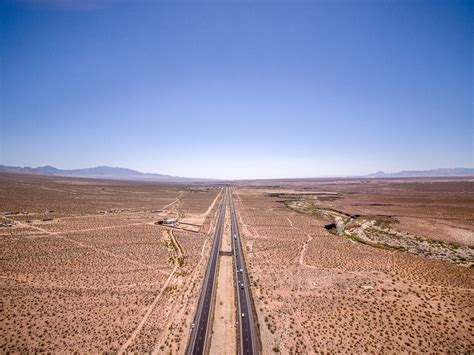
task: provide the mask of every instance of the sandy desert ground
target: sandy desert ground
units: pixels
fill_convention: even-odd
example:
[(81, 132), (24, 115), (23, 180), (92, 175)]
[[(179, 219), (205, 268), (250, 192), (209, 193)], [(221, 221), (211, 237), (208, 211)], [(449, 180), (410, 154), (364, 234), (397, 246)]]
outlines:
[[(1, 245), (0, 276), (1, 309), (0, 316), (0, 352), (28, 352), (35, 351), (58, 352), (115, 352), (120, 350), (144, 352), (184, 351), (192, 322), (208, 255), (214, 219), (221, 196), (220, 189), (166, 185), (23, 176), (0, 175), (0, 241)], [(154, 224), (165, 217), (178, 217), (188, 223), (170, 228)]]
[[(311, 180), (242, 182), (237, 185), (234, 198), (242, 235), (263, 353), (301, 354), (323, 352), (335, 353), (474, 352), (474, 181), (465, 179), (365, 180)], [(185, 353), (212, 241), (213, 231), (222, 192), (218, 187), (122, 182), (2, 174), (0, 178), (0, 289), (1, 299), (0, 326), (0, 352), (128, 352)], [(235, 308), (233, 297), (231, 256), (223, 255), (220, 261), (214, 331), (216, 338), (211, 341), (211, 349), (234, 354), (236, 345)], [(229, 251), (229, 223), (227, 219), (222, 251)], [(165, 218), (179, 218), (175, 227), (155, 224)], [(225, 338), (232, 339), (230, 348), (225, 345)]]
[[(352, 181), (259, 182), (242, 184), (237, 191), (236, 202), (244, 237), (254, 300), (259, 324), (263, 353), (309, 353), (324, 352), (355, 353), (446, 352), (469, 353), (474, 352), (474, 275), (473, 271), (474, 213), (474, 185), (472, 181), (378, 181), (374, 180)], [(436, 247), (463, 251), (464, 258), (453, 260), (420, 252), (419, 248), (435, 243)], [(373, 221), (383, 237), (364, 240), (348, 235), (368, 221)], [(406, 248), (391, 246), (392, 239), (411, 246)], [(344, 224), (338, 233), (337, 218)], [(329, 224), (334, 224), (334, 228), (326, 229)]]

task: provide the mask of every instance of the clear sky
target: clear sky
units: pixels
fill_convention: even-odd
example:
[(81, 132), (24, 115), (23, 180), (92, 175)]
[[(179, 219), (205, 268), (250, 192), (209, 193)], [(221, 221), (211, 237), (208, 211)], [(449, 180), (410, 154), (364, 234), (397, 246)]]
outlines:
[(1, 0), (0, 4), (1, 20), (1, 91), (0, 164), (27, 166), (51, 165), (61, 168), (78, 168), (102, 165), (126, 167), (142, 171), (194, 177), (229, 178), (317, 177), (365, 174), (380, 170), (391, 171), (445, 167), (473, 167), (473, 14), (473, 1), (197, 1)]

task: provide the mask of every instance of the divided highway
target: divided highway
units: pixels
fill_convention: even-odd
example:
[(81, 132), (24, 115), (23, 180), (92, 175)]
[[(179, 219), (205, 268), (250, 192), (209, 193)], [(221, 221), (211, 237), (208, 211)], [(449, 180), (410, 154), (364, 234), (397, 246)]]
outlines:
[(258, 354), (258, 345), (257, 334), (253, 312), (249, 284), (237, 221), (232, 194), (229, 188), (225, 188), (223, 200), (221, 205), (215, 232), (212, 250), (202, 289), (187, 351), (187, 355), (200, 355), (208, 352), (212, 330), (212, 315), (214, 311), (214, 301), (216, 290), (219, 253), (221, 245), (227, 202), (229, 198), (231, 224), (232, 246), (234, 259), (237, 305), (238, 312), (237, 317), (239, 325), (239, 344), (240, 354), (245, 355), (251, 355)]
[(231, 229), (233, 244), (236, 278), (237, 295), (239, 328), (240, 350), (240, 354), (258, 354), (258, 348), (257, 335), (252, 306), (252, 301), (250, 293), (249, 284), (241, 242), (236, 214), (233, 201), (232, 192), (229, 196), (230, 203)]
[(214, 310), (215, 285), (218, 266), (218, 259), (224, 225), (225, 214), (227, 202), (228, 188), (225, 188), (224, 195), (219, 214), (214, 237), (214, 241), (208, 266), (205, 277), (197, 310), (188, 348), (187, 354), (199, 355), (205, 353), (209, 344), (209, 340), (212, 330), (211, 316)]

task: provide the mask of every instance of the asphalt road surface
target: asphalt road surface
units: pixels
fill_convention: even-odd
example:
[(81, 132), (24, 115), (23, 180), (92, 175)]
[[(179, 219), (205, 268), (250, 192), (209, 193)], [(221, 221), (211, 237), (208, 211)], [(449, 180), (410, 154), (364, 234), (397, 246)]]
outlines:
[(228, 192), (228, 188), (225, 188), (224, 197), (220, 209), (218, 220), (216, 227), (211, 255), (207, 270), (195, 318), (194, 325), (191, 335), (189, 344), (187, 354), (203, 354), (206, 350), (212, 330), (211, 315), (213, 311), (213, 305), (215, 294), (216, 277), (218, 266), (218, 259), (224, 226), (225, 214)]
[(235, 269), (237, 284), (237, 298), (239, 314), (238, 313), (239, 327), (240, 349), (241, 354), (258, 354), (258, 349), (257, 336), (253, 312), (249, 285), (240, 236), (238, 228), (237, 218), (233, 202), (232, 191), (229, 195), (230, 205), (231, 225), (231, 229), (235, 262)]

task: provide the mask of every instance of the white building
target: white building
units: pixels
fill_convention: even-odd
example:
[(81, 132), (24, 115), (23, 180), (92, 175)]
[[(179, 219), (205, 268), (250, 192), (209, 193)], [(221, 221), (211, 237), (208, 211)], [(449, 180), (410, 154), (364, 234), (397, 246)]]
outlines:
[(163, 220), (163, 225), (174, 226), (178, 224), (178, 222), (176, 218), (167, 218)]

